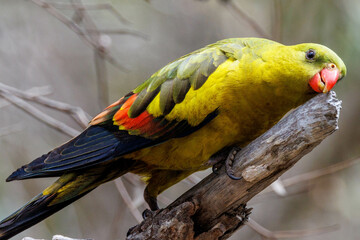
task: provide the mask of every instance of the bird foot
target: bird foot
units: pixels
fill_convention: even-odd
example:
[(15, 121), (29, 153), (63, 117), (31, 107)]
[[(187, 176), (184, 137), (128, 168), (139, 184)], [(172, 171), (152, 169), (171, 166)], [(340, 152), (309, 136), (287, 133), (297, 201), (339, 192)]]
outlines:
[(142, 215), (144, 220), (149, 217), (153, 216), (153, 215), (159, 208), (157, 202), (157, 198), (150, 194), (149, 189), (149, 185), (145, 188), (144, 193), (144, 199), (147, 203), (148, 204), (150, 209), (147, 209), (143, 211)]
[(232, 147), (230, 151), (228, 151), (228, 148), (223, 150), (212, 157), (213, 158), (222, 158), (222, 159), (226, 156), (227, 156), (226, 159), (215, 163), (212, 168), (213, 172), (216, 174), (218, 174), (221, 168), (225, 163), (225, 170), (226, 174), (232, 179), (235, 180), (239, 180), (242, 178), (240, 177), (236, 177), (234, 174), (233, 168), (233, 163), (236, 155), (241, 149), (238, 147)]
[(142, 216), (145, 221), (148, 217), (149, 218), (153, 217), (155, 213), (157, 210), (153, 211), (149, 209), (145, 209), (142, 213)]
[(241, 149), (238, 147), (233, 147), (225, 161), (225, 171), (228, 176), (232, 179), (235, 180), (240, 180), (241, 178), (242, 177), (238, 177), (234, 176), (233, 163), (236, 155)]

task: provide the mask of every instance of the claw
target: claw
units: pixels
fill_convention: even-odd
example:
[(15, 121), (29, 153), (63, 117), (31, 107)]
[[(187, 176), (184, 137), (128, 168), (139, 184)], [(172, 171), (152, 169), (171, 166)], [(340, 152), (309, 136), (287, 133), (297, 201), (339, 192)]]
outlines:
[(230, 153), (225, 161), (225, 171), (228, 176), (233, 180), (239, 180), (243, 177), (238, 177), (234, 176), (234, 172), (232, 168), (233, 166), (233, 162), (237, 153), (241, 150), (240, 149), (239, 147), (233, 147)]
[(219, 172), (223, 164), (223, 162), (217, 162), (219, 163), (215, 163), (212, 167), (212, 172), (216, 174), (219, 174)]
[(237, 209), (238, 213), (236, 215), (237, 218), (243, 223), (247, 222), (249, 218), (249, 214), (250, 215), (253, 208), (247, 208), (246, 204), (243, 204)]
[[(232, 179), (235, 180), (239, 180), (242, 178), (234, 176), (234, 173), (232, 168), (233, 162), (237, 153), (241, 150), (239, 147), (226, 147), (218, 152), (212, 156), (210, 161), (215, 162), (215, 164), (211, 163), (213, 164), (212, 169), (213, 173), (218, 174), (221, 168), (225, 163), (225, 170), (226, 174)], [(225, 162), (223, 159), (226, 157)]]
[(153, 216), (154, 211), (148, 210), (150, 209), (146, 209), (142, 212), (142, 216), (144, 220), (148, 218)]

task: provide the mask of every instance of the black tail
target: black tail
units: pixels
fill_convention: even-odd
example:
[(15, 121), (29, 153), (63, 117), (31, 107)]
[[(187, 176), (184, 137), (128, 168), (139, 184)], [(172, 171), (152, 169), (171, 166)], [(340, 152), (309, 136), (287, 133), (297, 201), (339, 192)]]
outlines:
[(24, 206), (8, 217), (0, 222), (0, 240), (5, 240), (34, 225), (73, 202), (85, 195), (102, 183), (101, 179), (103, 175), (93, 171), (89, 171), (82, 174), (71, 173), (65, 174), (59, 178), (59, 179), (30, 201)]
[(24, 206), (8, 217), (0, 222), (0, 240), (6, 240), (32, 226), (43, 220), (54, 213), (60, 210), (66, 206), (80, 198), (86, 194), (91, 191), (89, 191), (77, 196), (73, 198), (58, 204), (50, 205), (51, 201), (56, 197), (56, 194), (46, 195), (40, 194), (33, 199)]
[(24, 206), (8, 217), (0, 222), (0, 240), (6, 240), (41, 221), (56, 212), (85, 195), (103, 183), (114, 179), (128, 172), (128, 167), (126, 159), (125, 161), (119, 161), (121, 164), (105, 167), (100, 167), (89, 169), (83, 173), (77, 172), (69, 173), (62, 176), (54, 183), (34, 198)]

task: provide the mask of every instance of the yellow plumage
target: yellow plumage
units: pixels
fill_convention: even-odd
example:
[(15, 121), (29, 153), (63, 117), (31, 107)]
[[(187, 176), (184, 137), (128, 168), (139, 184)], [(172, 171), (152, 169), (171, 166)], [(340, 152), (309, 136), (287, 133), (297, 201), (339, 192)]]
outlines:
[(151, 209), (157, 209), (156, 198), (158, 194), (195, 171), (206, 169), (215, 163), (208, 159), (231, 146), (245, 146), (276, 123), (288, 111), (298, 106), (319, 92), (329, 91), (340, 77), (346, 76), (346, 68), (341, 59), (331, 50), (318, 44), (303, 44), (287, 46), (265, 39), (247, 38), (243, 39), (226, 39), (189, 54), (169, 64), (155, 73), (139, 87), (110, 106), (92, 120), (89, 127), (80, 135), (59, 147), (15, 171), (7, 181), (37, 177), (59, 176), (58, 180), (21, 209), (2, 221), (0, 225), (0, 239), (6, 239), (41, 220), (81, 197), (101, 184), (114, 179), (128, 172), (133, 172), (146, 178), (147, 184), (144, 196)]
[[(136, 169), (136, 173), (147, 176), (148, 186), (151, 195), (155, 196), (166, 188), (192, 173), (209, 167), (208, 161), (211, 156), (225, 147), (236, 145), (242, 147), (249, 143), (276, 123), (287, 112), (303, 103), (316, 94), (308, 85), (309, 79), (324, 66), (327, 62), (313, 63), (309, 64), (304, 57), (307, 49), (315, 49), (327, 60), (336, 63), (340, 70), (345, 71), (344, 65), (337, 55), (325, 47), (315, 44), (305, 44), (293, 46), (288, 46), (262, 39), (237, 39), (232, 42), (241, 42), (246, 46), (242, 48), (241, 59), (236, 59), (231, 57), (219, 66), (199, 89), (195, 90), (191, 88), (187, 93), (183, 102), (174, 106), (172, 110), (165, 118), (169, 120), (180, 120), (185, 119), (192, 125), (197, 125), (212, 111), (219, 108), (219, 113), (217, 117), (205, 126), (191, 135), (177, 139), (172, 139), (160, 145), (139, 150), (124, 157), (140, 160), (148, 166), (144, 169)], [(160, 107), (160, 92), (149, 105), (146, 110), (153, 115), (159, 117), (162, 113)], [(167, 185), (163, 185), (155, 179), (160, 177), (166, 179)], [(175, 175), (173, 170), (185, 171), (184, 174)]]

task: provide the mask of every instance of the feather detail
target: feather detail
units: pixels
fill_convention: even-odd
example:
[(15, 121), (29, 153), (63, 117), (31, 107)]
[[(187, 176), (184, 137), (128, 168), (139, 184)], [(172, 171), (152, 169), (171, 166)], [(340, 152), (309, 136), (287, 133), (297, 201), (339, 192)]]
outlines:
[(158, 88), (152, 91), (148, 91), (147, 89), (142, 90), (138, 95), (134, 102), (132, 104), (128, 112), (128, 114), (130, 118), (134, 118), (138, 116), (144, 111), (145, 111), (148, 105), (158, 93), (160, 89), (161, 88)]
[(173, 90), (172, 88), (173, 96), (173, 100), (175, 103), (179, 103), (183, 101), (185, 97), (186, 94), (190, 88), (190, 84), (189, 79), (186, 79), (182, 80), (178, 78), (174, 78), (176, 79), (173, 79)]
[(173, 80), (169, 80), (169, 81), (164, 82), (161, 87), (160, 96), (160, 109), (163, 115), (167, 115), (172, 110), (175, 105), (175, 103), (173, 99), (173, 85), (174, 81)]
[(170, 113), (174, 106), (184, 100), (185, 96), (191, 87), (195, 90), (199, 89), (206, 81), (211, 74), (223, 63), (229, 58), (224, 51), (218, 49), (219, 45), (214, 45), (207, 48), (201, 49), (191, 54), (185, 56), (167, 65), (151, 76), (148, 80), (133, 91), (133, 92), (139, 95), (130, 108), (128, 114), (131, 118), (135, 118), (142, 113), (157, 95), (160, 90), (160, 110), (163, 115)]
[(129, 110), (137, 98), (138, 94), (134, 94), (129, 98), (115, 114), (113, 118), (114, 125), (118, 125), (121, 131), (122, 130), (134, 130), (139, 131), (139, 134), (143, 133), (142, 132), (142, 127), (146, 125), (152, 125), (148, 127), (156, 127), (151, 124), (153, 119), (154, 119), (146, 110), (141, 113), (141, 114), (134, 118), (131, 118), (128, 113)]

